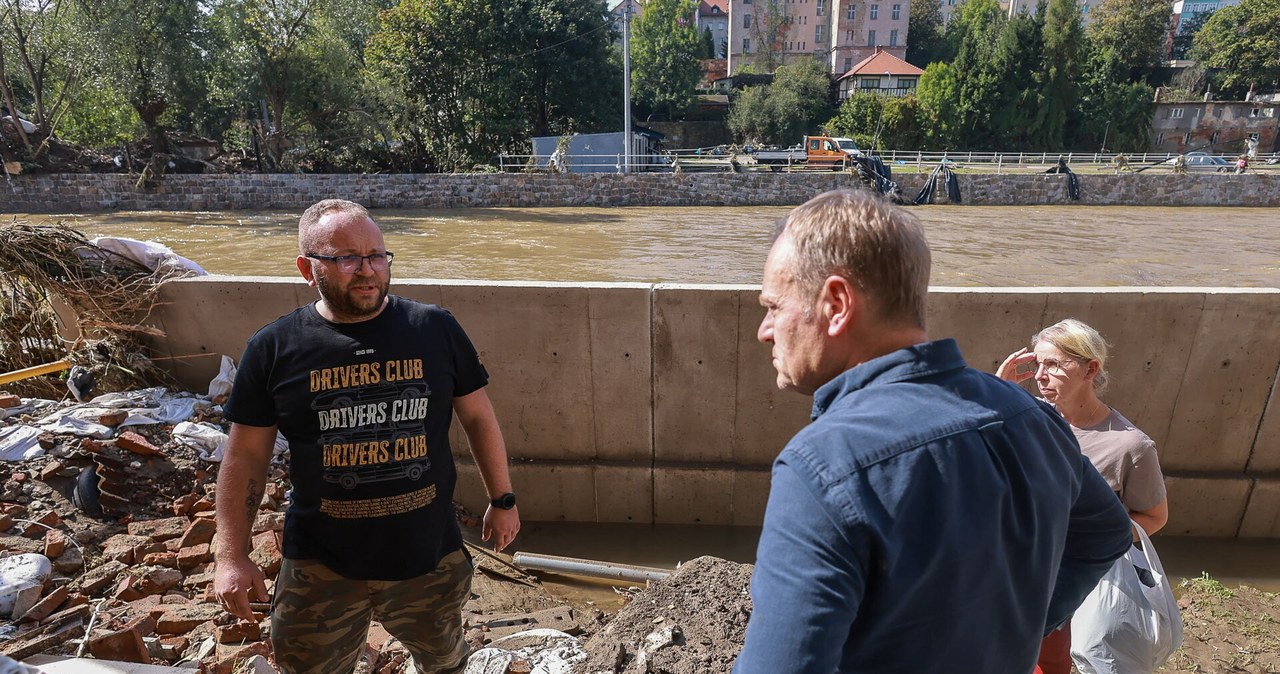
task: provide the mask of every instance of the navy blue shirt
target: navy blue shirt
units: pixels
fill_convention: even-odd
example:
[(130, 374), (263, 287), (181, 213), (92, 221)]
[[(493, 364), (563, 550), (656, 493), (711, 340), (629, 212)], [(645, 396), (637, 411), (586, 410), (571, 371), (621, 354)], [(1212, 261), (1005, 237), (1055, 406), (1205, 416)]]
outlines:
[(1112, 490), (1084, 457), (1067, 423), (1051, 408), (1014, 385), (967, 367), (954, 340), (939, 340), (899, 350), (851, 368), (815, 392), (812, 423), (796, 435), (777, 458), (752, 583), (753, 611), (735, 673), (946, 672), (1025, 673), (1035, 668), (1041, 637), (1068, 617), (1131, 541), (1130, 520)]

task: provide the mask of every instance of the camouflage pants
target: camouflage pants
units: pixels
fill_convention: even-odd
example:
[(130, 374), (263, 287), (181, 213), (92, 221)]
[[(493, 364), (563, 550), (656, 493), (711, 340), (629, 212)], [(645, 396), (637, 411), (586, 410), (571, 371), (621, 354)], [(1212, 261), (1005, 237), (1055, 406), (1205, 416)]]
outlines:
[(462, 549), (445, 557), (434, 572), (403, 581), (362, 581), (345, 579), (317, 561), (286, 559), (278, 576), (272, 610), (271, 639), (276, 658), (284, 674), (335, 674), (353, 671), (365, 645), (370, 619), (375, 619), (410, 650), (419, 674), (457, 674), (463, 671), (468, 648), (463, 637), (461, 609), (469, 597), (473, 567)]

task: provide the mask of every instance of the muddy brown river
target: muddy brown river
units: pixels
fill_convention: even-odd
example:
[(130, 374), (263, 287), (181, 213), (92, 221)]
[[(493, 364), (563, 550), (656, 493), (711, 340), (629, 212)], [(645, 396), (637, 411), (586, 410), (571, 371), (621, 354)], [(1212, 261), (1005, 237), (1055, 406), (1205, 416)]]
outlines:
[[(644, 207), (640, 208), (492, 208), (437, 210), (375, 210), (373, 216), (385, 230), (388, 248), (396, 253), (394, 272), (399, 278), (716, 283), (759, 283), (773, 225), (790, 209), (783, 207)], [(911, 208), (925, 223), (934, 254), (933, 285), (947, 286), (1187, 286), (1280, 287), (1280, 221), (1274, 208), (921, 206)], [(217, 274), (294, 276), (296, 211), (227, 211), (223, 212), (127, 212), (21, 217), (42, 222), (61, 219), (89, 234), (159, 241)]]

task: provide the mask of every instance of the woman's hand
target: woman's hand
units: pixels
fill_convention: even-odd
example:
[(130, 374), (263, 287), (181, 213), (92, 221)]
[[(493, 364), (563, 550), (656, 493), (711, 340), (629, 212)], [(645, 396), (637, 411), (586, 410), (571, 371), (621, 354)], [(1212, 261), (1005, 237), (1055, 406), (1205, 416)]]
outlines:
[[(1035, 376), (1036, 365), (1036, 354), (1025, 347), (1009, 355), (1002, 363), (995, 374), (1002, 379), (1015, 383), (1020, 383)], [(1028, 364), (1032, 366), (1029, 370), (1023, 367)]]

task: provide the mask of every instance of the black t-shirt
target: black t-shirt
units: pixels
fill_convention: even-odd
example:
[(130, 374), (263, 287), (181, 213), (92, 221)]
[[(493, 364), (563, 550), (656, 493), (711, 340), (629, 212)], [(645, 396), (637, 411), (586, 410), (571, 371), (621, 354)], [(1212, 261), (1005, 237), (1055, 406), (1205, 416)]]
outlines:
[(276, 425), (290, 443), (292, 498), (286, 517), (283, 555), (291, 559), (316, 559), (348, 579), (402, 580), (433, 571), (442, 557), (463, 547), (452, 504), (456, 475), (448, 437), (453, 399), (485, 387), (488, 376), (465, 332), (450, 313), (440, 308), (392, 296), (387, 307), (375, 318), (357, 323), (333, 323), (324, 319), (313, 305), (302, 307), (263, 328), (248, 341), (224, 415), (234, 423), (263, 427)]

